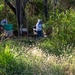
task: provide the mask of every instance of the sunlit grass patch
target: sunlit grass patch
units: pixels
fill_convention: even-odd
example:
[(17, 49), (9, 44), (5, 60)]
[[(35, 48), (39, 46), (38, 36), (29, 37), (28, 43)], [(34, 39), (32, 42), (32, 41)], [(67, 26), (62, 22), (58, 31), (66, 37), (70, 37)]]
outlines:
[[(26, 46), (25, 42), (19, 41), (15, 41), (15, 42), (10, 40), (6, 42), (3, 42), (3, 44), (1, 44), (0, 51), (0, 73), (4, 73), (6, 75), (16, 75), (14, 74), (19, 75), (74, 75), (75, 73), (75, 58), (74, 60), (75, 56), (75, 52), (74, 52), (70, 54), (64, 53), (64, 55), (56, 56), (55, 54), (51, 54), (44, 51), (39, 47), (38, 48), (39, 44), (38, 46), (32, 44), (30, 45), (27, 44)], [(69, 49), (68, 47), (67, 49)]]

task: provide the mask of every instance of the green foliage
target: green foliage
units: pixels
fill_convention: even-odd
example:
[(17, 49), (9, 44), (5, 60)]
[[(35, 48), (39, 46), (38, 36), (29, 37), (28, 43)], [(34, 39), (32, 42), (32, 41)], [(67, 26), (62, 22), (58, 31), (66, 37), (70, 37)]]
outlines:
[[(5, 73), (5, 75), (7, 75), (7, 74), (10, 70), (10, 68), (11, 66), (11, 72), (8, 74), (10, 75), (10, 74), (12, 71), (13, 65), (12, 64), (14, 59), (12, 54), (11, 56), (10, 50), (9, 52), (9, 48), (6, 44), (6, 46), (5, 50), (1, 50), (0, 53), (0, 66), (1, 70)], [(7, 68), (7, 66), (8, 66), (8, 67)], [(9, 65), (10, 65), (10, 66), (9, 66)]]
[[(60, 14), (60, 12), (57, 8), (54, 13), (52, 12), (53, 13), (49, 12), (51, 13), (50, 18), (45, 25), (44, 30), (45, 28), (45, 32), (49, 35), (50, 35), (50, 39), (45, 39), (45, 41), (41, 42), (41, 43), (40, 47), (44, 49), (42, 50), (45, 50), (47, 52), (58, 55), (66, 53), (70, 53), (69, 54), (73, 51), (73, 47), (75, 47), (75, 41), (74, 43), (75, 39), (75, 10), (72, 10), (72, 9), (65, 12), (61, 12)], [(51, 34), (49, 33), (52, 32)]]
[[(26, 64), (24, 63), (24, 61), (21, 59), (21, 56), (18, 57), (14, 55), (11, 51), (10, 47), (8, 45), (5, 46), (5, 49), (0, 51), (0, 73), (1, 75), (5, 74), (5, 75), (13, 75), (13, 74), (21, 75), (22, 73), (24, 73), (25, 69), (26, 66), (25, 66)], [(27, 67), (28, 67), (28, 66)], [(28, 69), (29, 69), (29, 68)]]
[(75, 43), (73, 42), (75, 39), (74, 40), (75, 34), (75, 32), (74, 34), (75, 30), (75, 11), (73, 10), (65, 11), (67, 12), (63, 13), (65, 12), (59, 13), (59, 10), (57, 10), (54, 12), (55, 13), (51, 15), (50, 18), (46, 24), (49, 28), (48, 27), (48, 31), (51, 26), (52, 28), (52, 36), (53, 38), (57, 38), (63, 41), (63, 40), (68, 42), (69, 43)]
[(3, 9), (4, 5), (2, 3), (0, 6), (0, 11)]
[(56, 38), (57, 39), (53, 38), (55, 39), (45, 38), (47, 39), (41, 39), (40, 42), (39, 46), (42, 50), (43, 48), (43, 51), (50, 54), (54, 54), (58, 56), (66, 54), (70, 54), (69, 55), (74, 51), (74, 45), (72, 44), (68, 44), (67, 41), (58, 39)]
[[(0, 7), (0, 14), (4, 13), (3, 12), (4, 6), (1, 2)], [(0, 15), (0, 21), (3, 19), (1, 18), (5, 15)]]
[[(18, 39), (15, 41), (11, 40), (3, 41), (0, 45), (1, 46), (0, 49), (0, 75), (34, 75), (34, 74), (38, 75), (42, 74), (40, 75), (64, 75), (71, 74), (75, 74), (74, 70), (75, 70), (74, 64), (75, 66), (75, 59), (74, 61), (75, 56), (75, 52), (74, 51), (71, 55), (65, 54), (63, 57), (62, 55), (58, 57), (58, 56), (51, 54), (49, 56), (49, 54), (42, 51), (42, 50), (35, 46), (32, 47), (32, 45), (30, 46), (29, 44), (27, 48), (26, 46), (26, 43), (23, 43), (27, 40), (25, 39), (19, 39), (18, 41)], [(55, 46), (54, 42), (53, 42), (49, 39), (45, 40), (47, 39), (42, 39), (41, 41), (42, 43), (45, 42), (43, 46), (46, 44), (47, 44), (51, 47), (49, 48), (53, 47), (54, 48), (52, 45), (54, 44)]]

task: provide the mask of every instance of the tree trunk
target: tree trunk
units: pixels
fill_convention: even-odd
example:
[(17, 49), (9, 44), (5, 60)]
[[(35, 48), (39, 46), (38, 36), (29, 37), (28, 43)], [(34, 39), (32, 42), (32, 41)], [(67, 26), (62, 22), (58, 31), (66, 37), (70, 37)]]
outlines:
[(48, 19), (48, 15), (47, 6), (47, 0), (44, 0), (44, 10), (46, 21)]
[(20, 36), (20, 32), (21, 22), (21, 15), (20, 17), (21, 12), (19, 11), (21, 11), (20, 6), (21, 8), (21, 4), (20, 0), (16, 0), (16, 14), (18, 26), (18, 36)]
[(26, 4), (28, 1), (29, 0), (16, 0), (16, 7), (14, 8), (12, 4), (7, 0), (5, 0), (6, 3), (14, 13), (16, 15), (18, 24), (18, 36), (20, 36), (20, 32), (21, 34), (20, 29), (22, 24), (22, 27), (29, 27), (27, 25), (26, 14), (25, 10)]

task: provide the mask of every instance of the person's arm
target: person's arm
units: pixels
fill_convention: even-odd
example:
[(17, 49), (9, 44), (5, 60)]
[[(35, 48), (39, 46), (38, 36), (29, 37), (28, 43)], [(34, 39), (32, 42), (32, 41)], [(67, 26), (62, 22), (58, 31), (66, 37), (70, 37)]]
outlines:
[(36, 25), (36, 31), (38, 31), (38, 22)]
[(5, 21), (6, 24), (8, 24), (7, 18)]
[(1, 22), (1, 25), (4, 25), (3, 19)]

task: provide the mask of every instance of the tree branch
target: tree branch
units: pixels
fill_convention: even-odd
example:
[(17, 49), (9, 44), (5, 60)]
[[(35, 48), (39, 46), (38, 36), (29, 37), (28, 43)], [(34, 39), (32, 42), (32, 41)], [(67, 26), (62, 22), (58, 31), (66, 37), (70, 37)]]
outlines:
[(8, 0), (5, 0), (5, 2), (11, 9), (14, 13), (16, 16), (16, 10)]

